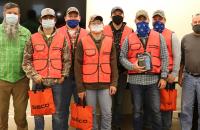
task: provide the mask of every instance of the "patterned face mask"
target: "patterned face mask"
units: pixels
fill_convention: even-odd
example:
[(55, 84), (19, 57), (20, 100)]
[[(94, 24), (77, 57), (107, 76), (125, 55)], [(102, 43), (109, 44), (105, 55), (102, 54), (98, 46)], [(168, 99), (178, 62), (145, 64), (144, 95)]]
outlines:
[(154, 21), (153, 28), (154, 30), (160, 33), (162, 33), (165, 27), (165, 26), (162, 22), (158, 21), (156, 21), (155, 23)]
[(150, 32), (149, 23), (143, 21), (141, 22), (140, 22), (136, 24), (137, 28), (137, 32), (140, 37), (147, 37), (149, 33)]

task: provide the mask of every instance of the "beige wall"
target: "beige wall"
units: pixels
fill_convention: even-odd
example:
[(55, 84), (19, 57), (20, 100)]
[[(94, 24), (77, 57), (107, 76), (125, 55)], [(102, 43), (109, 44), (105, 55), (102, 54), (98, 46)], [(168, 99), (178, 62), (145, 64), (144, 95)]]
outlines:
[(190, 26), (192, 15), (198, 12), (200, 12), (200, 1), (198, 0), (87, 0), (87, 19), (87, 24), (88, 22), (88, 18), (93, 14), (99, 14), (103, 16), (104, 20), (104, 24), (108, 24), (110, 20), (110, 12), (113, 6), (120, 6), (124, 9), (125, 15), (125, 21), (132, 27), (136, 30), (134, 22), (135, 14), (137, 10), (141, 9), (145, 9), (149, 13), (150, 19), (151, 20), (152, 15), (153, 11), (158, 10), (156, 9), (161, 9), (165, 11), (167, 19), (166, 27), (167, 27), (172, 30), (175, 31), (179, 38), (181, 39), (184, 34), (191, 32), (191, 24)]

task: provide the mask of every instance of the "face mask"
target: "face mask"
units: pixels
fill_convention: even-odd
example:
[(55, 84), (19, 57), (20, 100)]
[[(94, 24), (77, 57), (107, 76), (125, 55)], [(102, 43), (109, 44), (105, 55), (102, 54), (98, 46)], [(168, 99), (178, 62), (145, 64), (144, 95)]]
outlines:
[(101, 25), (90, 25), (90, 28), (92, 32), (99, 32), (103, 31), (103, 24), (99, 24)]
[(194, 25), (193, 28), (192, 28), (195, 33), (200, 34), (200, 24), (196, 24), (198, 25)]
[(153, 25), (153, 29), (158, 32), (161, 33), (162, 33), (165, 27), (165, 26), (162, 22), (158, 21), (156, 21)]
[(140, 22), (136, 24), (137, 28), (137, 32), (140, 37), (147, 37), (150, 31), (149, 24), (149, 23), (142, 21), (144, 22)]
[(46, 29), (53, 28), (55, 27), (55, 20), (53, 19), (48, 19), (46, 20), (42, 19), (42, 27)]
[(113, 22), (118, 25), (122, 23), (123, 21), (123, 17), (118, 15), (114, 16), (113, 15), (112, 20)]
[(18, 23), (18, 15), (12, 14), (6, 14), (6, 15), (5, 19), (7, 24), (14, 25)]
[(79, 20), (69, 20), (66, 22), (67, 24), (70, 28), (74, 28), (79, 24)]

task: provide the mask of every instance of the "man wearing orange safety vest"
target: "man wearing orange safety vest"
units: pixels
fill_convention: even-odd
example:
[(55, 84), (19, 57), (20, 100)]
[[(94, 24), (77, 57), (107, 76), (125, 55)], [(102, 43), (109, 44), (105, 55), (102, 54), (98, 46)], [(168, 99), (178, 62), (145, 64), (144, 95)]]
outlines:
[(143, 107), (146, 106), (150, 109), (148, 114), (152, 116), (153, 120), (152, 121), (152, 130), (161, 130), (162, 126), (161, 120), (160, 103), (160, 91), (158, 90), (165, 88), (168, 71), (168, 56), (167, 47), (164, 39), (162, 35), (155, 31), (149, 28), (149, 18), (147, 12), (144, 10), (139, 10), (136, 14), (135, 21), (137, 28), (136, 32), (129, 35), (122, 47), (120, 55), (120, 61), (125, 68), (128, 69), (128, 82), (130, 83), (130, 87), (131, 91), (133, 107), (134, 108), (133, 113), (133, 126), (134, 130), (143, 130), (143, 115), (141, 111), (144, 111)]
[(112, 106), (112, 100), (111, 95), (115, 95), (116, 91), (118, 75), (117, 65), (116, 50), (111, 38), (103, 35), (103, 19), (100, 15), (95, 15), (90, 17), (89, 24), (90, 34), (80, 40), (82, 41), (77, 45), (77, 50), (75, 56), (75, 76), (78, 89), (78, 94), (81, 99), (86, 98), (87, 104), (93, 106), (93, 130), (98, 130), (98, 126), (96, 118), (96, 105), (98, 100), (100, 106), (101, 116), (101, 123), (100, 130), (111, 130), (111, 126), (112, 114), (111, 110)]
[[(178, 75), (178, 72), (180, 67), (181, 51), (180, 47), (180, 43), (175, 33), (172, 31), (166, 28), (165, 27), (166, 18), (165, 15), (164, 11), (160, 10), (158, 10), (154, 12), (152, 18), (153, 16), (153, 26), (154, 30), (162, 34), (164, 37), (166, 41), (168, 52), (169, 63), (168, 65), (169, 73), (167, 79), (167, 89), (175, 89), (175, 79)], [(163, 111), (161, 112), (162, 124), (162, 130), (170, 130), (170, 129), (172, 125), (172, 111)]]
[(117, 92), (113, 97), (113, 105), (112, 110), (113, 112), (112, 127), (113, 130), (118, 130), (122, 129), (120, 127), (122, 108), (123, 96), (123, 89), (126, 88), (127, 78), (127, 70), (123, 67), (119, 61), (119, 58), (121, 47), (125, 39), (133, 30), (129, 27), (127, 26), (125, 22), (123, 22), (124, 16), (124, 12), (122, 8), (117, 6), (118, 7), (114, 7), (111, 11), (111, 16), (112, 20), (109, 24), (104, 27), (104, 35), (111, 37), (113, 40), (114, 46), (115, 44), (117, 59), (117, 63), (119, 76), (118, 81), (118, 88)]
[[(50, 8), (46, 8), (41, 11), (41, 15), (40, 20), (41, 25), (36, 33), (31, 36), (31, 40), (26, 44), (24, 52), (23, 68), (29, 78), (33, 79), (33, 85), (32, 89), (36, 90), (41, 89), (45, 87), (51, 87), (52, 89), (53, 97), (56, 109), (56, 113), (52, 115), (52, 124), (53, 130), (67, 130), (63, 127), (66, 123), (63, 116), (63, 108), (62, 91), (62, 86), (65, 76), (66, 78), (69, 74), (71, 62), (70, 61), (70, 54), (69, 49), (67, 43), (63, 34), (59, 33), (55, 27), (56, 19), (55, 11)], [(44, 130), (44, 116), (35, 116), (35, 130)]]
[[(71, 66), (70, 73), (69, 77), (64, 80), (63, 89), (63, 99), (65, 104), (64, 107), (66, 114), (65, 112), (65, 117), (66, 121), (67, 123), (68, 122), (69, 112), (69, 108), (72, 95), (73, 95), (75, 102), (78, 102), (77, 88), (75, 83), (74, 72), (74, 60), (76, 47), (81, 38), (87, 35), (87, 31), (79, 26), (80, 21), (81, 19), (79, 11), (76, 7), (69, 7), (66, 12), (65, 18), (66, 24), (66, 25), (60, 28), (59, 29), (59, 33), (64, 34), (68, 43), (68, 45), (70, 49), (71, 57), (71, 61), (72, 65)], [(68, 129), (68, 124), (66, 123), (66, 129)]]

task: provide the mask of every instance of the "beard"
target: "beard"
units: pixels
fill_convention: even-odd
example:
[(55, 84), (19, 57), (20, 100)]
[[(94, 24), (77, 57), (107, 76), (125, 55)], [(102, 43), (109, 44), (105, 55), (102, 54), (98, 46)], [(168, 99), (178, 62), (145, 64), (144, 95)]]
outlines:
[(17, 34), (19, 27), (19, 23), (15, 24), (16, 25), (11, 25), (7, 23), (6, 22), (4, 18), (3, 23), (3, 27), (5, 32), (9, 39), (16, 39)]

